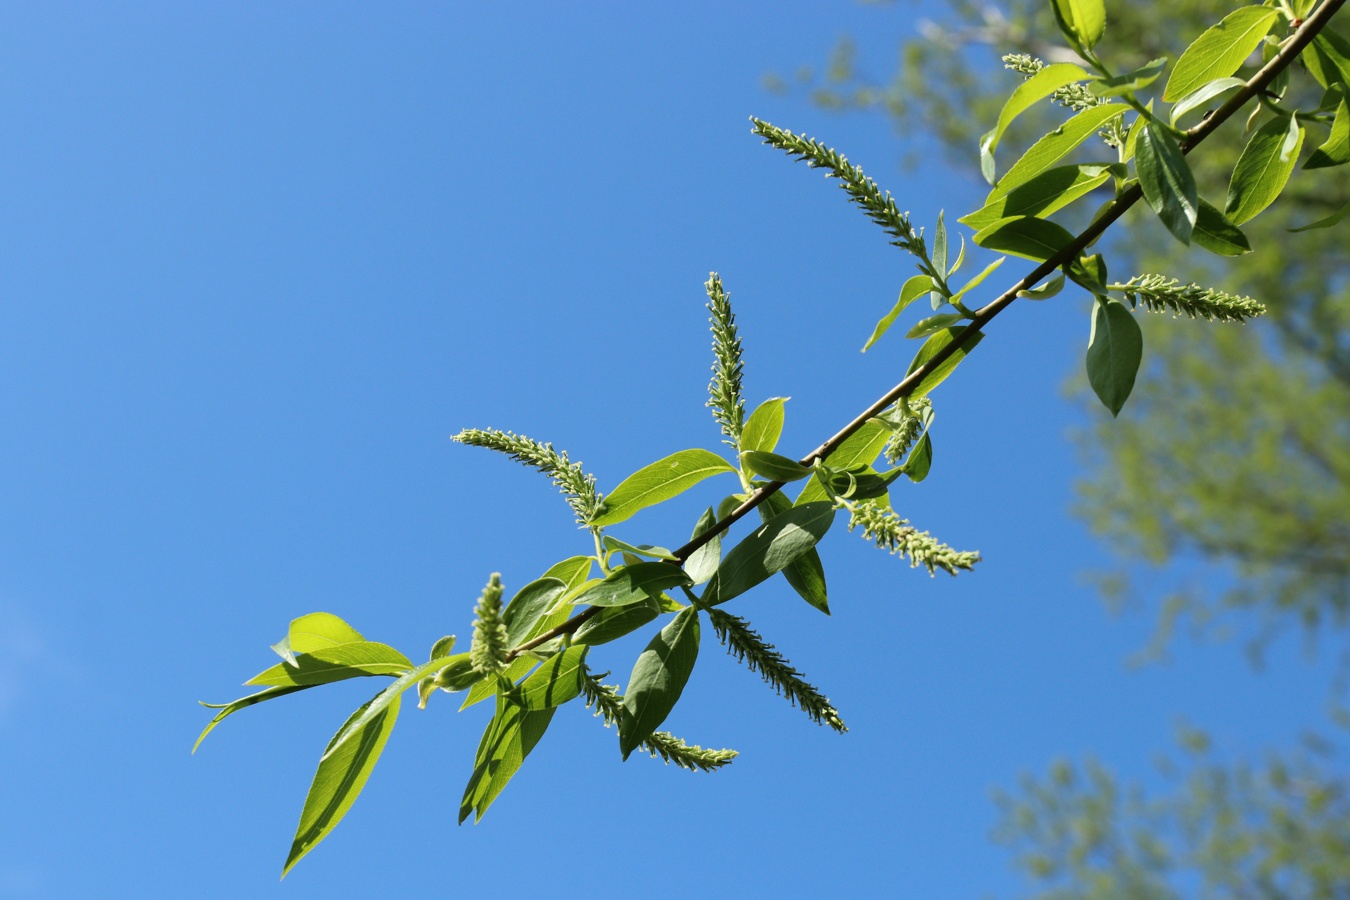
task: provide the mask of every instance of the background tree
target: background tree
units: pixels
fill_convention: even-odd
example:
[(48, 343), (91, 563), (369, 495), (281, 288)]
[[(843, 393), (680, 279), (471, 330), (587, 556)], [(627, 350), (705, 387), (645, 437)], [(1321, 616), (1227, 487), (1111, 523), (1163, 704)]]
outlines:
[[(1130, 404), (1119, 422), (1098, 422), (1079, 436), (1089, 474), (1081, 485), (1081, 513), (1119, 554), (1123, 567), (1101, 580), (1108, 600), (1148, 606), (1158, 618), (1151, 655), (1165, 653), (1178, 624), (1203, 637), (1241, 636), (1255, 660), (1278, 634), (1298, 630), (1346, 664), (1350, 582), (1350, 252), (1343, 229), (1306, 231), (1292, 241), (1288, 231), (1344, 210), (1350, 201), (1350, 178), (1312, 190), (1293, 181), (1284, 204), (1244, 226), (1256, 251), (1227, 261), (1221, 275), (1198, 254), (1184, 254), (1156, 228), (1138, 228), (1112, 246), (1136, 259), (1135, 268), (1243, 288), (1270, 300), (1268, 321), (1249, 328), (1217, 330), (1198, 341), (1195, 329), (1145, 321), (1147, 357)], [(1202, 735), (1191, 734), (1181, 763), (1170, 767), (1175, 790), (1152, 796), (1117, 782), (1100, 763), (1057, 764), (1045, 779), (1027, 778), (1019, 794), (999, 799), (1005, 814), (999, 837), (1017, 849), (1022, 865), (1056, 896), (1171, 896), (1190, 878), (1236, 896), (1333, 896), (1350, 880), (1350, 803), (1342, 768), (1328, 760), (1329, 743), (1255, 762), (1215, 758)], [(1001, 104), (1012, 74), (996, 75), (997, 54), (1019, 52), (1056, 62), (1062, 58), (1031, 37), (1054, 32), (1045, 4), (1016, 0), (1004, 6), (956, 0), (942, 23), (922, 22), (919, 37), (901, 42), (897, 70), (885, 81), (864, 77), (851, 39), (839, 40), (819, 75), (803, 68), (794, 86), (826, 108), (885, 114), (901, 135), (933, 133), (963, 161)], [(1165, 28), (1152, 8), (1122, 2), (1108, 5), (1111, 27), (1138, 56), (1114, 61), (1124, 68), (1179, 54), (1191, 36), (1243, 3), (1180, 0), (1168, 6)], [(1223, 195), (1223, 165), (1231, 165), (1246, 136), (1233, 129), (1215, 136), (1224, 149), (1193, 160), (1202, 194)], [(1149, 583), (1171, 585), (1157, 602), (1130, 586), (1139, 564), (1162, 572)], [(772, 75), (768, 86), (787, 92), (795, 87)], [(1313, 109), (1320, 98), (1308, 97), (1298, 105)], [(970, 68), (970, 59), (984, 59), (987, 69)]]

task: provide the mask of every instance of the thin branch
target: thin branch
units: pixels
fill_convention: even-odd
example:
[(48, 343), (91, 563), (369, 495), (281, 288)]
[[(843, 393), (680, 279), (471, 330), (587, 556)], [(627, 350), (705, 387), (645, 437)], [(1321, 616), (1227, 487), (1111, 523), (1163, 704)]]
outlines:
[[(1033, 288), (1061, 266), (1074, 260), (1143, 197), (1137, 182), (1115, 200), (1105, 211), (1071, 242), (1038, 266), (998, 297), (977, 311), (972, 321), (927, 361), (842, 428), (799, 461), (805, 467), (827, 456), (871, 419), (914, 391), (926, 376), (967, 345), (985, 326), (1018, 298), (1020, 292)], [(1309, 16), (1272, 59), (1210, 116), (1186, 132), (1180, 147), (1184, 153), (1190, 152), (1255, 96), (1264, 90), (1301, 52), (1344, 4), (1347, 0), (1327, 0)], [(713, 538), (726, 530), (784, 486), (784, 482), (771, 482), (755, 490), (741, 504), (711, 527), (675, 551), (673, 555), (682, 561)], [(571, 633), (599, 612), (599, 607), (589, 607), (567, 621), (512, 650), (512, 657), (561, 635)]]

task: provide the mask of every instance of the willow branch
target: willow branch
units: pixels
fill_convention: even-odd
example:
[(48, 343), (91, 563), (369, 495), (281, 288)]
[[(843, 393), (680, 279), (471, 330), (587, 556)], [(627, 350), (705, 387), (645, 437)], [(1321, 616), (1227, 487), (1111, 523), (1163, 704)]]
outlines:
[[(822, 460), (869, 421), (912, 392), (927, 375), (968, 344), (984, 327), (1017, 299), (1021, 291), (1030, 290), (1060, 267), (1073, 261), (1142, 198), (1142, 190), (1137, 183), (1124, 192), (1075, 239), (1039, 265), (994, 300), (977, 310), (971, 322), (926, 362), (798, 462), (806, 467)], [(1327, 24), (1347, 0), (1325, 0), (1284, 43), (1279, 52), (1220, 107), (1200, 123), (1187, 131), (1180, 145), (1183, 153), (1189, 153), (1254, 97), (1263, 92)], [(784, 486), (784, 482), (772, 482), (756, 489), (737, 507), (707, 530), (672, 553), (681, 561), (726, 530)], [(589, 607), (560, 625), (511, 650), (510, 658), (574, 630), (599, 612), (599, 607)]]

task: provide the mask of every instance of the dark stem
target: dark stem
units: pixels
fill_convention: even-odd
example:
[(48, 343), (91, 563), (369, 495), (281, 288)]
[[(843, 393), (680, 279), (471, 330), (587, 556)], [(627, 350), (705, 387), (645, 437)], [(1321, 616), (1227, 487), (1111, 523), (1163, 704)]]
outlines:
[[(1061, 266), (1071, 262), (1142, 198), (1142, 191), (1137, 183), (1115, 200), (1111, 206), (1070, 243), (1034, 269), (997, 298), (978, 310), (970, 323), (930, 359), (824, 442), (799, 461), (804, 467), (826, 457), (867, 422), (913, 391), (925, 376), (962, 348), (989, 322), (1017, 299), (1019, 292), (1031, 289)], [(1327, 0), (1308, 17), (1271, 60), (1214, 113), (1186, 132), (1180, 148), (1184, 154), (1195, 148), (1251, 99), (1265, 89), (1282, 70), (1288, 66), (1337, 12), (1347, 0)], [(772, 482), (757, 489), (740, 505), (711, 528), (673, 552), (681, 562), (700, 547), (724, 531), (785, 485), (781, 482)], [(524, 643), (510, 652), (510, 658), (563, 634), (570, 633), (599, 612), (599, 607), (589, 607), (564, 623)]]

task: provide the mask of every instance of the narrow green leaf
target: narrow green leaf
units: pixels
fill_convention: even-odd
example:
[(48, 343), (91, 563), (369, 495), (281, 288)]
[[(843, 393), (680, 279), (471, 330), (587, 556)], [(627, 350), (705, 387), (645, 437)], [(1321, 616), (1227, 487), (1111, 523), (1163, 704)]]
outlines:
[(655, 636), (638, 658), (630, 677), (619, 722), (620, 751), (624, 760), (662, 724), (679, 699), (696, 662), (700, 636), (700, 625), (696, 608), (689, 608), (679, 614)]
[(593, 646), (604, 644), (624, 636), (657, 618), (661, 611), (660, 604), (651, 598), (645, 598), (641, 601), (621, 607), (606, 607), (579, 627), (574, 637), (577, 642)]
[(879, 321), (875, 327), (873, 333), (862, 349), (865, 353), (891, 326), (900, 313), (917, 298), (930, 291), (933, 286), (931, 278), (926, 275), (917, 275), (907, 280), (903, 286), (897, 302), (890, 312)]
[(1025, 299), (1036, 301), (1042, 301), (1055, 296), (1062, 290), (1065, 282), (1065, 277), (1062, 273), (1057, 275), (1039, 287), (1028, 290), (1019, 291), (1018, 296)]
[(945, 211), (940, 210), (935, 231), (932, 258), (933, 265), (937, 272), (945, 273), (947, 261), (948, 249), (947, 234), (944, 216)]
[(461, 802), (458, 822), (463, 823), (470, 813), (476, 813), (475, 821), (480, 820), (487, 809), (500, 793), (544, 734), (554, 714), (554, 709), (528, 711), (504, 694), (498, 694), (496, 713), (485, 730), (477, 751), (473, 771)]
[(1022, 82), (1011, 94), (1001, 110), (996, 127), (981, 138), (981, 151), (993, 155), (1004, 132), (1020, 114), (1061, 87), (1075, 82), (1089, 80), (1092, 76), (1081, 67), (1071, 63), (1057, 63), (1045, 67), (1031, 77)]
[(1338, 83), (1350, 90), (1350, 41), (1328, 28), (1324, 28), (1303, 51), (1300, 56), (1315, 79), (1325, 88)]
[(1189, 245), (1198, 214), (1198, 195), (1195, 180), (1177, 142), (1166, 129), (1150, 121), (1145, 126), (1136, 148), (1137, 158), (1136, 167), (1144, 197), (1171, 233), (1183, 244)]
[(761, 451), (748, 451), (741, 454), (741, 459), (750, 472), (775, 481), (787, 483), (808, 477), (813, 470), (809, 467), (803, 466), (796, 461), (778, 454)]
[[(795, 559), (781, 571), (791, 587), (808, 603), (829, 616), (828, 593), (823, 564), (814, 546)], [(792, 509), (792, 504), (781, 491), (769, 496), (758, 508), (762, 521), (766, 523), (776, 516)]]
[(784, 423), (784, 405), (788, 397), (775, 397), (764, 401), (754, 410), (745, 423), (739, 446), (742, 451), (774, 451), (780, 437)]
[[(984, 337), (983, 333), (977, 333), (961, 347), (955, 351), (931, 371), (926, 374), (909, 396), (911, 400), (926, 396), (951, 374), (959, 363), (973, 350)], [(920, 349), (911, 363), (907, 374), (911, 374), (924, 365), (952, 342), (967, 326), (944, 329), (931, 336)]]
[(1206, 83), (1233, 75), (1259, 45), (1279, 17), (1276, 9), (1258, 6), (1248, 6), (1236, 10), (1207, 30), (1187, 48), (1179, 59), (1164, 89), (1163, 101), (1171, 103), (1187, 96)]
[(569, 590), (574, 589), (587, 580), (593, 564), (593, 557), (587, 556), (576, 556), (560, 561), (548, 569), (541, 577), (548, 578), (557, 578), (567, 584)]
[(923, 481), (927, 476), (931, 468), (933, 451), (930, 434), (925, 432), (912, 450), (903, 468), (904, 473), (915, 483)]
[[(701, 584), (711, 578), (720, 562), (721, 534), (719, 533), (689, 556), (684, 565), (684, 570), (694, 584)], [(718, 519), (710, 507), (700, 518), (693, 531), (691, 538), (696, 538), (712, 527)]]
[(526, 640), (534, 627), (553, 607), (554, 603), (567, 591), (567, 584), (560, 579), (548, 577), (539, 579), (524, 586), (513, 598), (504, 610), (502, 617), (507, 627), (509, 646), (514, 647)]
[(1000, 252), (1019, 256), (1041, 262), (1049, 259), (1073, 241), (1074, 236), (1060, 225), (1050, 221), (1031, 216), (1013, 216), (998, 221), (978, 232), (973, 239), (977, 245)]
[(536, 664), (538, 660), (527, 655), (519, 657), (512, 661), (508, 667), (500, 672), (496, 678), (484, 678), (473, 684), (459, 708), (462, 711), (497, 694), (498, 678), (512, 684), (527, 675)]
[(585, 673), (584, 660), (589, 647), (583, 644), (575, 644), (542, 663), (538, 669), (519, 686), (521, 705), (528, 710), (537, 710), (555, 708), (573, 699), (581, 693)]
[(1191, 236), (1194, 242), (1201, 247), (1221, 256), (1238, 256), (1251, 251), (1251, 247), (1245, 235), (1239, 228), (1224, 217), (1223, 213), (1200, 197), (1196, 224)]
[(1118, 415), (1133, 387), (1142, 356), (1142, 335), (1138, 324), (1128, 308), (1118, 300), (1099, 298), (1094, 305), (1094, 314), (1086, 359), (1087, 375), (1093, 390), (1114, 416)]
[(667, 562), (641, 562), (616, 570), (599, 583), (580, 594), (575, 600), (577, 604), (606, 607), (622, 606), (638, 602), (648, 597), (654, 597), (667, 588), (693, 585), (692, 579), (678, 566)]
[(986, 204), (1006, 194), (1052, 167), (1061, 159), (1076, 148), (1108, 122), (1129, 109), (1125, 104), (1110, 103), (1087, 109), (1077, 114), (1058, 128), (1040, 139), (1010, 168), (987, 199)]
[(1174, 125), (1187, 113), (1207, 104), (1212, 100), (1225, 93), (1234, 89), (1243, 87), (1245, 83), (1242, 79), (1234, 77), (1225, 77), (1204, 83), (1177, 101), (1170, 112), (1170, 122)]
[(1225, 210), (1226, 217), (1235, 225), (1240, 225), (1256, 216), (1278, 197), (1288, 180), (1295, 166), (1304, 135), (1293, 116), (1280, 116), (1269, 121), (1255, 132), (1241, 153), (1230, 181)]
[(951, 313), (932, 316), (923, 319), (916, 323), (906, 335), (906, 339), (915, 339), (928, 336), (933, 333), (963, 320), (965, 317), (959, 313)]
[(258, 692), (225, 704), (215, 704), (198, 701), (204, 707), (220, 710), (202, 731), (192, 748), (193, 755), (206, 736), (222, 721), (227, 717), (240, 710), (265, 701), (306, 689), (315, 685), (299, 685), (283, 687), (270, 687)]
[(1095, 295), (1104, 295), (1107, 291), (1108, 276), (1106, 262), (1100, 254), (1088, 256), (1081, 255), (1064, 269), (1069, 278)]
[(1350, 108), (1343, 98), (1337, 108), (1329, 137), (1325, 143), (1311, 154), (1304, 166), (1305, 170), (1338, 166), (1350, 162)]
[(1110, 167), (1103, 165), (1068, 165), (1048, 169), (1020, 186), (993, 200), (979, 210), (960, 219), (961, 223), (978, 232), (1001, 219), (1022, 215), (1032, 215), (1044, 218), (1098, 187), (1111, 177)]
[(1346, 203), (1335, 212), (1324, 218), (1300, 227), (1288, 229), (1292, 233), (1296, 233), (1331, 227), (1339, 223), (1350, 211), (1350, 203)]
[(1144, 88), (1151, 84), (1162, 74), (1168, 62), (1167, 58), (1158, 58), (1135, 70), (1121, 75), (1098, 79), (1089, 83), (1089, 90), (1098, 97), (1111, 97), (1122, 96)]
[(401, 700), (397, 695), (373, 716), (365, 715), (383, 692), (349, 717), (322, 755), (303, 807), (298, 828), (283, 869), (283, 876), (304, 856), (320, 843), (342, 819), (363, 788), (381, 753), (396, 721)]
[[(824, 462), (831, 466), (845, 469), (860, 465), (869, 465), (881, 454), (890, 436), (890, 430), (880, 422), (868, 421), (825, 458)], [(826, 499), (828, 495), (815, 479), (811, 479), (806, 485), (796, 499), (794, 505), (798, 506)]]
[(976, 287), (981, 283), (1005, 261), (1006, 257), (1001, 257), (987, 265), (980, 273), (975, 276), (953, 295), (951, 302), (956, 303), (960, 301), (967, 293)]
[(727, 553), (718, 570), (705, 589), (702, 598), (705, 604), (712, 605), (722, 603), (754, 587), (785, 567), (816, 544), (829, 528), (835, 514), (832, 502), (822, 501), (799, 505), (773, 518), (748, 535)]
[(1102, 0), (1051, 0), (1051, 5), (1061, 31), (1071, 42), (1079, 45), (1084, 49), (1091, 49), (1100, 39), (1104, 32), (1106, 16)]
[(603, 539), (603, 546), (611, 552), (621, 552), (638, 557), (644, 557), (678, 562), (677, 558), (669, 549), (652, 545), (633, 545), (607, 534)]
[(354, 677), (381, 675), (397, 675), (414, 667), (412, 662), (397, 650), (384, 644), (376, 642), (361, 641), (318, 648), (309, 653), (297, 655), (295, 665), (281, 663), (266, 670), (247, 681), (245, 685), (306, 686), (329, 683)]
[(625, 479), (605, 498), (602, 513), (587, 523), (592, 526), (607, 526), (626, 520), (640, 510), (672, 498), (705, 479), (724, 472), (735, 473), (736, 469), (719, 456), (709, 451), (695, 448), (678, 452), (647, 466)]

